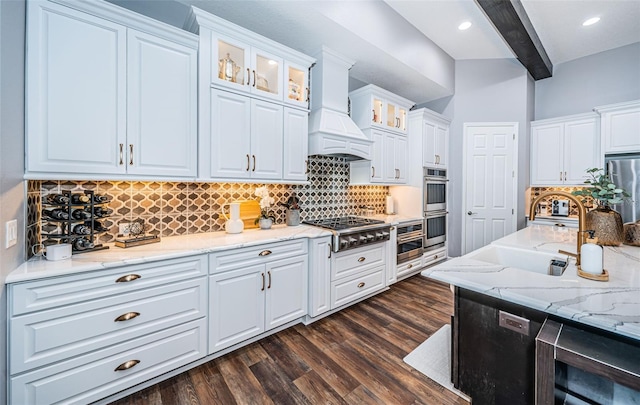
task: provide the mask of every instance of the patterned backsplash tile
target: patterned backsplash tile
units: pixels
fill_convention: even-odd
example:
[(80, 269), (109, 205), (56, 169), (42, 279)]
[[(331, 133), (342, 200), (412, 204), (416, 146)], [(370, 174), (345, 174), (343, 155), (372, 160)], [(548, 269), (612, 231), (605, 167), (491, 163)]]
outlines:
[[(527, 211), (528, 213), (528, 208), (532, 199), (547, 191), (562, 191), (570, 193), (574, 191), (585, 189), (582, 187), (531, 187), (527, 202)], [(546, 204), (546, 212), (542, 212), (541, 215), (551, 215), (552, 204), (552, 200), (557, 199), (563, 199), (562, 196), (552, 196), (545, 197), (541, 199), (540, 203)], [(570, 201), (570, 207), (569, 216), (578, 216), (577, 205)], [(593, 208), (593, 201), (590, 197), (586, 197), (585, 207), (589, 209)], [(578, 195), (578, 198), (582, 200), (584, 198)]]
[[(220, 214), (223, 207), (232, 201), (258, 199), (253, 193), (260, 184), (175, 182), (77, 181), (31, 181), (27, 184), (27, 211), (26, 248), (27, 258), (32, 256), (32, 246), (42, 243), (53, 243), (42, 237), (42, 200), (46, 195), (63, 191), (80, 192), (88, 190), (113, 197), (108, 207), (114, 211), (110, 217), (101, 220), (102, 225), (110, 230), (99, 236), (99, 243), (113, 242), (118, 232), (118, 225), (138, 219), (144, 219), (150, 233), (162, 236), (171, 236), (219, 231), (224, 230), (225, 218)], [(294, 193), (299, 197), (301, 209), (301, 220), (360, 214), (363, 205), (374, 208), (377, 213), (383, 213), (388, 186), (349, 186), (349, 164), (340, 158), (321, 156), (311, 156), (309, 160), (308, 184), (302, 185), (267, 184), (271, 196), (277, 201), (273, 209), (277, 223), (284, 223), (286, 210), (282, 205)]]

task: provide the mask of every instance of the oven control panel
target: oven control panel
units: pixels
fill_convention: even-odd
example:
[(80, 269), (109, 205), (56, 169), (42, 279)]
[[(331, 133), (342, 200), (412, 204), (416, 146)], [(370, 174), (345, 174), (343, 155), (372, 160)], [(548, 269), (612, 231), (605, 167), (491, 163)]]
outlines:
[(356, 231), (348, 233), (342, 233), (334, 236), (335, 240), (334, 243), (334, 252), (342, 251), (373, 243), (384, 242), (390, 239), (390, 226), (381, 228), (363, 231)]

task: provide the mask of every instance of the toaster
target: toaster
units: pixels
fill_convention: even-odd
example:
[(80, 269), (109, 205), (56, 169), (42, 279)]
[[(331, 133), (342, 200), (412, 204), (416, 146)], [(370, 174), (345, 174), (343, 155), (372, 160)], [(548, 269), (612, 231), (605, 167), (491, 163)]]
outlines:
[(565, 199), (556, 199), (552, 200), (552, 208), (551, 215), (554, 216), (565, 216), (565, 217), (569, 215), (569, 200)]

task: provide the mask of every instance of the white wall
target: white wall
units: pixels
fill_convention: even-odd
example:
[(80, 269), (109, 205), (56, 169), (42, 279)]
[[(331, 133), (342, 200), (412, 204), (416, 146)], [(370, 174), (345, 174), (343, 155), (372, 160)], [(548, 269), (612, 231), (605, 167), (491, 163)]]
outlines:
[(462, 160), (450, 157), (462, 154), (463, 148), (463, 124), (467, 122), (515, 122), (519, 123), (518, 158), (518, 195), (519, 199), (517, 207), (518, 228), (524, 226), (524, 206), (521, 201), (529, 181), (529, 138), (528, 129), (533, 103), (533, 82), (526, 70), (517, 60), (505, 59), (490, 59), (486, 60), (456, 60), (455, 89), (455, 96), (422, 105), (453, 119), (450, 130), (448, 175), (450, 180), (449, 232), (448, 239), (449, 255), (460, 256), (462, 248), (462, 229), (464, 222), (462, 194), (463, 189), (462, 178)]
[(554, 66), (553, 77), (535, 82), (535, 116), (536, 120), (580, 113), (590, 112), (593, 107), (633, 100), (640, 99), (640, 42), (581, 58)]
[[(25, 194), (23, 177), (24, 171), (24, 45), (25, 19), (25, 1), (0, 1), (0, 231), (0, 322), (2, 326), (0, 336), (0, 380), (3, 384), (7, 381), (6, 370), (6, 290), (4, 280), (9, 273), (24, 261), (24, 231), (18, 233), (18, 243), (9, 249), (5, 249), (4, 227), (7, 220), (18, 219), (18, 230), (24, 230), (24, 198)], [(6, 403), (6, 392), (4, 384), (0, 391), (0, 404)]]

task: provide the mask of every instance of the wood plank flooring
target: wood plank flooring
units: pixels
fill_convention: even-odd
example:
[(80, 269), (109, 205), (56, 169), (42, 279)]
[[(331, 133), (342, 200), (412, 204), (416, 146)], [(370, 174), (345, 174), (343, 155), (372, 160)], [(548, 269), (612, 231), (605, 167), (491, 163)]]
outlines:
[(113, 405), (258, 404), (469, 404), (404, 363), (402, 359), (443, 325), (449, 323), (452, 312), (452, 294), (448, 286), (418, 275), (397, 283), (385, 292), (307, 326), (300, 324), (268, 337), (113, 403)]

